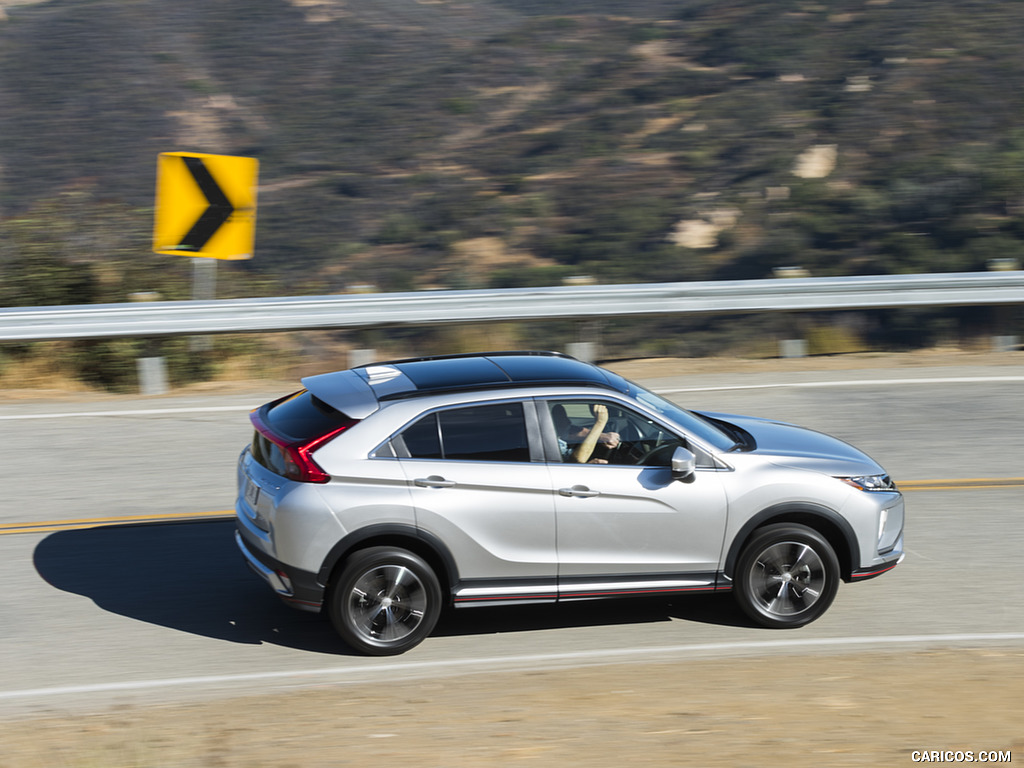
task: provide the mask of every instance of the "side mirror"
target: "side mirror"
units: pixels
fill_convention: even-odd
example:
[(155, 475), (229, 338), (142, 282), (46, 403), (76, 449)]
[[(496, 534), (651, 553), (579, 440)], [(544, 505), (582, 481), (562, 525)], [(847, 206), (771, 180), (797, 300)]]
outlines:
[(692, 452), (685, 448), (680, 446), (675, 449), (671, 458), (671, 473), (674, 480), (692, 481), (696, 467), (696, 457)]

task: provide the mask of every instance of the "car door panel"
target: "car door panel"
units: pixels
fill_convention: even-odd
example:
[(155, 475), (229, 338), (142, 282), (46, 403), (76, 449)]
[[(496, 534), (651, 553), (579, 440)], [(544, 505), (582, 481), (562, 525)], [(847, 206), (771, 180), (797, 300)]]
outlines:
[[(552, 414), (550, 419), (542, 419), (547, 429), (555, 431), (547, 445), (559, 444), (559, 453), (547, 452), (556, 508), (560, 590), (561, 598), (637, 591), (703, 588), (714, 584), (722, 550), (728, 506), (719, 473), (708, 465), (698, 470), (688, 483), (673, 478), (669, 464), (675, 446), (693, 445), (647, 415), (623, 407), (622, 403), (568, 399), (547, 401), (539, 412)], [(589, 432), (587, 421), (597, 426), (595, 406), (602, 405), (609, 416), (599, 444), (588, 458), (591, 463), (576, 463), (578, 456), (562, 447)]]
[(627, 467), (608, 465), (550, 464), (549, 468), (555, 490), (559, 569), (560, 578), (597, 574), (714, 573), (718, 568), (724, 537), (727, 507), (725, 493), (715, 471), (698, 471), (693, 482), (673, 481), (670, 469), (658, 467)]
[(463, 543), (450, 545), (460, 564), (460, 573), (467, 577), (482, 575), (534, 576), (553, 573), (555, 560), (554, 535), (554, 509), (544, 465), (509, 465), (403, 460), (403, 468), (410, 485), (418, 528), (441, 535), (442, 540)]
[(529, 435), (536, 433), (532, 402), (485, 403), (428, 414), (403, 431), (399, 452), (415, 511), (417, 527), (447, 543), (458, 572), (453, 588), (455, 604), (554, 600), (557, 571), (554, 506), (546, 464), (532, 460), (534, 453)]

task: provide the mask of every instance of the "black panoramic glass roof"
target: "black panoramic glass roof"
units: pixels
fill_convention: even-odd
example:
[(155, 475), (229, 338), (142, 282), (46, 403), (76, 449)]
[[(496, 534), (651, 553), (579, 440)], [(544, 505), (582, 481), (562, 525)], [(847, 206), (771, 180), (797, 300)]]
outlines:
[(354, 369), (354, 373), (367, 383), (379, 400), (407, 397), (417, 393), (494, 388), (531, 384), (560, 384), (597, 386), (623, 391), (628, 389), (626, 382), (616, 375), (573, 358), (555, 353), (525, 352), (507, 352), (472, 355), (463, 355), (391, 361)]
[(461, 388), (482, 385), (506, 383), (510, 380), (502, 370), (487, 358), (478, 357), (472, 358), (450, 359), (400, 363), (394, 366), (412, 381), (419, 390), (449, 389), (455, 387)]
[(572, 358), (556, 357), (528, 356), (510, 357), (496, 357), (491, 360), (508, 374), (509, 379), (516, 382), (539, 382), (593, 384), (608, 386), (608, 379), (600, 369)]

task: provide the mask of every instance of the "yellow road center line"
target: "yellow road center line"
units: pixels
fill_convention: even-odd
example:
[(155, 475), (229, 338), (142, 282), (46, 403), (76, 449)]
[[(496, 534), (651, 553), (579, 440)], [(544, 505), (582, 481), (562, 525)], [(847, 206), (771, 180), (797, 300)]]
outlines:
[(903, 491), (946, 490), (963, 490), (968, 489), (991, 488), (1024, 487), (1024, 477), (1014, 478), (976, 478), (954, 479), (907, 481), (897, 481), (897, 487)]
[(198, 521), (202, 520), (231, 519), (234, 515), (234, 511), (207, 511), (205, 512), (192, 512), (77, 519), (56, 521), (25, 522), (0, 524), (0, 535), (23, 533), (40, 533), (137, 524)]

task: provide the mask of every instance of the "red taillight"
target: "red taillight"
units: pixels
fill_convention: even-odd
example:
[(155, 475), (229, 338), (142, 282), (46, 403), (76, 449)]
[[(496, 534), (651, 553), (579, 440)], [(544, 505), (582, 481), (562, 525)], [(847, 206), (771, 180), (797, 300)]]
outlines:
[(318, 437), (306, 440), (291, 441), (275, 433), (265, 425), (257, 410), (250, 413), (250, 418), (257, 431), (279, 449), (284, 462), (284, 470), (281, 474), (291, 480), (315, 483), (328, 483), (331, 477), (316, 463), (311, 454), (320, 447), (355, 424), (355, 420), (345, 423)]

